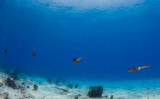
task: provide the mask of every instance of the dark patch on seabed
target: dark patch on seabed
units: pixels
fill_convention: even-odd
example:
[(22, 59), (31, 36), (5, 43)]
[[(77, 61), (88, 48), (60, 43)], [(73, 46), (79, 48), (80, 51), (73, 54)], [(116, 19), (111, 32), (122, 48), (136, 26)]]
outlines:
[[(70, 81), (58, 78), (50, 78), (46, 77), (34, 76), (18, 72), (15, 72), (18, 70), (7, 70), (1, 67), (0, 70), (0, 99), (89, 99), (93, 98), (96, 99), (160, 99), (160, 79), (155, 79), (140, 81), (129, 81), (116, 83), (115, 85), (117, 85), (120, 87), (115, 88), (114, 83), (104, 83), (104, 86), (92, 86), (88, 85), (88, 86), (80, 82), (75, 83), (75, 81)], [(145, 82), (149, 82), (151, 85), (147, 87), (145, 85)], [(140, 87), (136, 87), (139, 85), (143, 85), (145, 86)], [(127, 86), (121, 88), (120, 86)], [(108, 87), (105, 86), (106, 84)]]

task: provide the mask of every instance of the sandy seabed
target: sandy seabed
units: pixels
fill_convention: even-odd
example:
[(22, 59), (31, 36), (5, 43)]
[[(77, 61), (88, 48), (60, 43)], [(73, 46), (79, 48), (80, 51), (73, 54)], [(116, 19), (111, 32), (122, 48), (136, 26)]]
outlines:
[[(87, 96), (88, 91), (90, 86), (94, 86), (98, 84), (97, 83), (93, 83), (80, 81), (72, 81), (56, 80), (56, 79), (51, 81), (51, 80), (46, 79), (45, 77), (31, 76), (24, 74), (19, 74), (19, 79), (14, 81), (10, 75), (2, 71), (1, 73), (0, 71), (0, 99), (77, 99), (76, 96), (78, 96), (78, 99), (92, 99)], [(95, 99), (160, 99), (160, 79), (151, 79), (147, 80), (128, 81), (110, 82), (105, 82), (102, 84), (99, 83), (99, 85), (103, 86), (103, 93), (101, 98), (92, 98)], [(6, 84), (6, 80), (9, 76), (12, 81), (16, 84), (16, 88), (13, 88), (7, 85)], [(34, 85), (38, 86), (38, 88), (34, 90)], [(77, 88), (75, 88), (75, 84), (78, 84)], [(110, 96), (113, 95), (113, 97)]]

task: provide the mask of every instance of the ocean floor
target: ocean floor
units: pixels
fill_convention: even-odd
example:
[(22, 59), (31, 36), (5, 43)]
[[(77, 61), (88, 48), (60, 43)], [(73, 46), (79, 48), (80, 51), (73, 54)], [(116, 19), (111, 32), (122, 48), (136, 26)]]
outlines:
[(99, 86), (99, 85), (103, 87), (103, 92), (102, 97), (93, 99), (160, 99), (160, 79), (156, 79), (131, 81), (123, 81), (111, 82), (113, 81), (107, 82), (102, 82), (72, 81), (68, 81), (60, 79), (51, 79), (43, 77), (33, 76), (25, 74), (18, 74), (18, 78), (16, 74), (7, 72), (1, 70), (0, 75), (0, 99), (92, 99), (87, 96), (88, 91), (90, 86)]

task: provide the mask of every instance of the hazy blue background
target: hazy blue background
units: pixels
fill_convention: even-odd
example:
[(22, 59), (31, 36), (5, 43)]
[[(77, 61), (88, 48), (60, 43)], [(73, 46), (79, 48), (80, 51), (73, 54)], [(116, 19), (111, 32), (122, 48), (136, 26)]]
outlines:
[[(78, 79), (102, 79), (107, 80), (132, 79), (155, 78), (160, 77), (160, 0), (128, 0), (130, 1), (122, 0), (119, 1), (113, 0), (100, 0), (101, 3), (95, 0), (83, 2), (79, 0), (74, 2), (70, 0), (67, 2), (61, 1), (60, 3), (55, 0), (0, 0), (0, 48), (4, 48), (7, 49), (8, 53), (4, 53), (0, 50), (0, 64), (13, 68), (13, 67), (17, 67), (25, 72), (36, 73), (43, 75), (64, 77)], [(137, 72), (131, 73), (127, 72), (128, 69), (135, 66), (141, 66), (144, 65), (151, 65), (151, 67)], [(72, 59), (83, 56), (82, 60), (77, 64), (72, 64)], [(35, 58), (31, 56), (32, 49), (36, 54)]]

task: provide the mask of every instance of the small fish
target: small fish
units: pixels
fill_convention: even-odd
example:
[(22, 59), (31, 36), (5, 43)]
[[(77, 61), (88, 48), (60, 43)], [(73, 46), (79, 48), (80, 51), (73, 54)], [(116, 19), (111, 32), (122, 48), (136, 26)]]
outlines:
[(4, 51), (3, 52), (7, 53), (7, 50), (3, 48), (0, 48)]
[(143, 68), (147, 68), (151, 66), (137, 66), (139, 67), (134, 67), (128, 70), (128, 72), (134, 72), (139, 70)]
[(78, 58), (74, 58), (73, 60), (73, 64), (74, 62), (75, 64), (79, 62), (82, 57), (82, 56)]
[(35, 56), (35, 54), (32, 50), (32, 56)]

